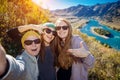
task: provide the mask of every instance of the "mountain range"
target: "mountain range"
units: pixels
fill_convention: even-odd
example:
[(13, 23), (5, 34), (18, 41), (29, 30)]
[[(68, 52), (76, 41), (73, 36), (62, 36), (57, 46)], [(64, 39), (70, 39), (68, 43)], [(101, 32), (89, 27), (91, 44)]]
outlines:
[(112, 21), (113, 19), (118, 20), (120, 20), (120, 1), (116, 1), (118, 2), (108, 3), (102, 4), (98, 4), (91, 6), (80, 5), (74, 6), (68, 8), (62, 9), (58, 9), (50, 12), (55, 16), (69, 16), (84, 17), (88, 17), (86, 18), (92, 17), (96, 18), (97, 17), (101, 19), (105, 19), (109, 21)]

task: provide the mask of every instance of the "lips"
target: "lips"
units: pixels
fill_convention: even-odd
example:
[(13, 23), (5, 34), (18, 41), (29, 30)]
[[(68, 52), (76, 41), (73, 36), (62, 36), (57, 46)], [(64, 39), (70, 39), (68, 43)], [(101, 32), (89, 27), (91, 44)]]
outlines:
[(53, 37), (51, 36), (47, 36), (47, 38), (51, 39)]
[(51, 42), (53, 38), (52, 36), (47, 36), (48, 40)]
[(37, 51), (37, 49), (30, 49), (33, 51)]

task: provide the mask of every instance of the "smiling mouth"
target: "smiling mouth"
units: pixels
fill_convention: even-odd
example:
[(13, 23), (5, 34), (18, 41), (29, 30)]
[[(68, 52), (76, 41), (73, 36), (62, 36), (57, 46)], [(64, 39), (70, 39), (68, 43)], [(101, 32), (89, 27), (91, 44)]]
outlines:
[(47, 38), (51, 39), (53, 37), (51, 36), (47, 36)]
[(37, 49), (32, 49), (32, 51), (37, 51)]

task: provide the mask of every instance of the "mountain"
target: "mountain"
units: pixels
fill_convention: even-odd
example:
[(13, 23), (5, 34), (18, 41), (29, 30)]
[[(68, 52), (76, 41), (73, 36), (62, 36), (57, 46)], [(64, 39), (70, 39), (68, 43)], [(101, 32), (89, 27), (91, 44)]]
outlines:
[(120, 1), (116, 1), (118, 2), (108, 3), (102, 4), (98, 4), (91, 6), (86, 6), (82, 5), (74, 6), (64, 9), (60, 9), (52, 11), (51, 11), (53, 15), (58, 16), (69, 16), (84, 17), (88, 17), (86, 18), (91, 17), (98, 17), (104, 19), (109, 19), (107, 20), (112, 21), (112, 19), (116, 18), (120, 20)]

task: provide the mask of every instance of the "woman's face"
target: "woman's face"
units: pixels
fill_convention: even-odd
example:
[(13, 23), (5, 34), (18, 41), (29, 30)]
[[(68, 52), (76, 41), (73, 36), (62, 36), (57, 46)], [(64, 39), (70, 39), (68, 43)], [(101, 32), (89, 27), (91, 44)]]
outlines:
[(69, 32), (68, 27), (68, 26), (64, 21), (60, 21), (56, 23), (56, 31), (59, 37), (63, 40), (65, 40), (68, 35), (68, 30)]
[(38, 37), (32, 36), (31, 36), (27, 37), (27, 38), (24, 42), (24, 48), (27, 52), (29, 54), (33, 56), (39, 55), (37, 54), (39, 53), (41, 46), (41, 41)]
[(44, 42), (46, 46), (49, 46), (50, 42), (54, 39), (55, 35), (55, 30), (53, 28), (47, 27), (44, 29), (43, 30), (43, 36)]

